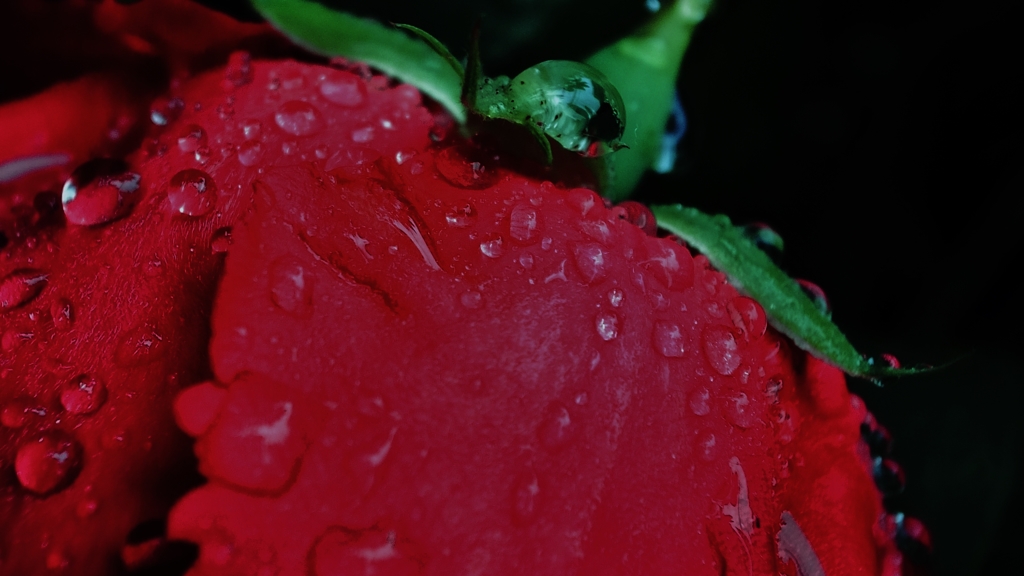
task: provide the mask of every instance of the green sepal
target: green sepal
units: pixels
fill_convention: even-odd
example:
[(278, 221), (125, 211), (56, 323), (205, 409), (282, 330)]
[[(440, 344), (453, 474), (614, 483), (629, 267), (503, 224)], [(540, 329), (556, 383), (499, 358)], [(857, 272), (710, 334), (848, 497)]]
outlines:
[(467, 57), (467, 65), (465, 71), (464, 80), (461, 90), (461, 100), (466, 109), (478, 115), (477, 104), (477, 97), (480, 89), (480, 85), (484, 78), (482, 71), (482, 59), (479, 45), (480, 37), (480, 25), (478, 21), (474, 26), (472, 31), (469, 51)]
[(417, 27), (411, 25), (399, 23), (392, 23), (395, 27), (409, 32), (422, 40), (432, 49), (446, 61), (458, 75), (461, 81), (465, 76), (465, 70), (460, 61), (450, 52), (446, 46), (429, 33)]
[(661, 10), (650, 22), (635, 33), (599, 51), (584, 61), (604, 73), (619, 92), (626, 107), (626, 124), (623, 142), (627, 148), (589, 161), (591, 168), (606, 184), (601, 194), (616, 202), (629, 196), (645, 172), (652, 167), (660, 155), (662, 138), (671, 109), (675, 91), (676, 81), (683, 57), (697, 25), (703, 20), (713, 0), (676, 0)]
[(445, 57), (436, 52), (430, 44), (372, 20), (333, 10), (311, 0), (252, 0), (253, 6), (267, 21), (297, 44), (315, 53), (327, 56), (338, 56), (366, 63), (395, 78), (413, 85), (446, 108), (459, 123), (465, 123), (466, 112), (461, 101), (462, 78)]
[(815, 356), (840, 368), (850, 375), (863, 377), (879, 383), (879, 378), (910, 375), (929, 371), (933, 368), (894, 368), (864, 357), (858, 352), (834, 323), (803, 291), (797, 283), (774, 264), (770, 258), (745, 235), (742, 228), (734, 226), (725, 215), (710, 216), (692, 208), (674, 205), (651, 207), (660, 227), (676, 235), (704, 255), (712, 265), (727, 275), (736, 288), (759, 302), (765, 309), (769, 322), (774, 328), (792, 339), (796, 345)]

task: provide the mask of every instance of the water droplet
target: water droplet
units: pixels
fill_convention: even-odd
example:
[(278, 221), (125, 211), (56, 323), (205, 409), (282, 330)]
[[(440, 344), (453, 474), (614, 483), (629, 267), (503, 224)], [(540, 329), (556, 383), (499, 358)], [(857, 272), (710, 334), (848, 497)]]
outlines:
[(440, 176), (452, 185), (460, 188), (475, 189), (489, 188), (495, 181), (498, 175), (497, 171), (489, 167), (487, 163), (490, 159), (483, 156), (481, 151), (466, 146), (454, 146), (443, 149), (437, 156), (435, 162), (435, 168)]
[(536, 240), (539, 228), (538, 215), (536, 210), (530, 206), (525, 204), (520, 204), (513, 209), (510, 216), (509, 230), (511, 238), (518, 242), (525, 244), (531, 243)]
[(549, 237), (546, 237), (541, 240), (541, 248), (546, 251), (550, 249), (552, 245), (553, 241), (553, 239)]
[(260, 121), (253, 119), (248, 119), (241, 124), (244, 137), (248, 140), (259, 139), (262, 132), (262, 124)]
[(178, 148), (183, 152), (188, 153), (194, 152), (198, 149), (207, 145), (207, 136), (206, 132), (201, 126), (194, 124), (187, 124), (182, 129), (177, 139)]
[(395, 153), (395, 160), (398, 165), (402, 165), (416, 155), (416, 150), (401, 150)]
[(831, 309), (830, 304), (824, 291), (819, 286), (809, 281), (801, 279), (795, 280), (801, 289), (815, 304), (820, 311), (828, 317), (831, 317)]
[(47, 569), (54, 571), (62, 571), (68, 568), (70, 564), (70, 559), (63, 553), (59, 551), (53, 551), (46, 555), (45, 564)]
[(704, 461), (709, 462), (714, 460), (718, 452), (717, 439), (713, 433), (709, 432), (700, 433), (696, 438), (695, 447), (696, 454)]
[(595, 326), (600, 337), (606, 341), (610, 341), (616, 338), (619, 334), (619, 319), (617, 315), (611, 312), (598, 314), (595, 320)]
[(547, 413), (538, 430), (538, 434), (541, 444), (546, 448), (550, 450), (555, 450), (566, 444), (570, 437), (572, 421), (568, 410), (564, 405), (557, 403), (549, 408)]
[(81, 466), (82, 450), (81, 445), (73, 438), (62, 431), (50, 430), (21, 444), (15, 457), (15, 471), (19, 482), (25, 489), (40, 495), (48, 494), (64, 488), (74, 480)]
[(535, 264), (535, 260), (533, 255), (527, 252), (525, 252), (520, 255), (518, 260), (520, 265), (526, 270), (533, 270)]
[(308, 555), (311, 576), (331, 576), (350, 575), (371, 576), (375, 575), (400, 576), (415, 576), (422, 573), (422, 568), (419, 563), (403, 554), (403, 544), (394, 532), (375, 529), (359, 532), (337, 527), (332, 527), (318, 537), (314, 548)]
[(743, 234), (770, 258), (775, 263), (780, 262), (783, 254), (784, 244), (782, 237), (777, 232), (767, 225), (762, 223), (754, 223), (743, 227)]
[(184, 101), (179, 98), (161, 98), (153, 102), (150, 112), (150, 119), (153, 124), (159, 126), (165, 126), (178, 118), (184, 109)]
[(230, 120), (234, 116), (235, 112), (233, 105), (230, 101), (221, 104), (217, 106), (216, 111), (220, 119), (224, 121)]
[(519, 477), (514, 484), (512, 496), (513, 500), (512, 512), (514, 521), (519, 524), (528, 523), (537, 513), (539, 504), (540, 486), (538, 477), (534, 471), (530, 469)]
[(873, 464), (873, 475), (875, 483), (882, 495), (886, 497), (894, 496), (903, 492), (905, 487), (905, 475), (899, 464), (892, 460), (879, 457), (875, 457)]
[(609, 302), (611, 306), (616, 308), (620, 307), (624, 298), (624, 294), (622, 290), (618, 288), (614, 288), (607, 293), (607, 297)]
[(91, 499), (86, 499), (79, 501), (75, 508), (76, 514), (79, 518), (87, 518), (93, 515), (98, 509), (98, 501)]
[(120, 160), (101, 158), (85, 162), (74, 171), (64, 185), (61, 198), (65, 215), (69, 223), (86, 226), (105, 224), (126, 214), (139, 196), (140, 175), (129, 171), (128, 164)]
[(210, 212), (216, 204), (218, 187), (210, 175), (202, 170), (194, 169), (186, 169), (178, 172), (172, 177), (167, 189), (167, 195), (172, 211), (194, 217), (202, 216)]
[(487, 240), (486, 240), (480, 244), (480, 250), (487, 257), (496, 259), (503, 255), (503, 242), (501, 236), (496, 236)]
[(466, 203), (455, 207), (449, 210), (446, 214), (446, 220), (449, 225), (458, 228), (466, 228), (472, 226), (476, 221), (476, 212), (474, 207), (470, 204)]
[(600, 245), (595, 243), (588, 243), (584, 244), (578, 244), (573, 247), (574, 262), (583, 279), (586, 284), (593, 284), (599, 282), (605, 278), (607, 274), (608, 260), (608, 255)]
[(892, 437), (889, 431), (885, 427), (878, 423), (874, 415), (869, 412), (865, 414), (864, 420), (860, 426), (860, 432), (862, 438), (868, 446), (870, 454), (874, 457), (883, 456), (887, 456), (891, 453), (892, 447)]
[(259, 163), (262, 158), (262, 145), (258, 140), (250, 139), (238, 146), (237, 155), (239, 162), (244, 166), (253, 166)]
[(719, 373), (727, 376), (733, 374), (739, 366), (742, 360), (738, 350), (738, 345), (735, 335), (728, 328), (717, 325), (707, 326), (703, 333), (703, 348), (706, 357), (714, 369)]
[(115, 361), (121, 366), (136, 366), (148, 364), (162, 357), (166, 348), (163, 337), (152, 324), (143, 323), (127, 332), (115, 352)]
[(745, 429), (754, 426), (759, 420), (756, 413), (756, 406), (752, 404), (750, 397), (746, 393), (734, 391), (725, 396), (722, 400), (724, 403), (724, 409), (726, 416), (730, 422), (739, 427)]
[(583, 406), (587, 404), (589, 400), (589, 395), (585, 391), (577, 394), (574, 399), (575, 404), (579, 406)]
[[(212, 150), (208, 147), (204, 146), (197, 149), (194, 153), (194, 158), (199, 165), (204, 165), (208, 163), (212, 156)], [(226, 156), (230, 156), (230, 153), (224, 155)]]
[(26, 397), (16, 397), (5, 404), (0, 412), (0, 424), (9, 428), (20, 428), (26, 425), (30, 419), (45, 417), (47, 413), (46, 409), (38, 404), (34, 399)]
[(227, 65), (225, 69), (224, 87), (229, 89), (243, 86), (253, 81), (253, 73), (250, 53), (243, 51), (235, 51), (229, 56)]
[(897, 549), (904, 554), (911, 563), (918, 565), (927, 565), (932, 551), (932, 540), (929, 532), (921, 521), (912, 517), (903, 516), (902, 521), (897, 523), (894, 538)]
[(271, 300), (277, 307), (287, 312), (294, 313), (300, 312), (312, 305), (312, 286), (313, 278), (298, 260), (289, 256), (283, 256), (276, 259), (270, 266), (269, 273), (269, 292)]
[(66, 383), (61, 390), (60, 402), (67, 412), (80, 415), (89, 414), (99, 409), (105, 401), (107, 396), (107, 391), (102, 381), (87, 374), (83, 374)]
[(25, 305), (37, 297), (46, 286), (47, 274), (37, 270), (29, 269), (18, 269), (13, 271), (0, 281), (0, 313)]
[(163, 274), (164, 270), (164, 264), (159, 258), (154, 258), (145, 263), (143, 270), (145, 275), (151, 277), (157, 277)]
[(709, 414), (711, 410), (711, 393), (707, 388), (702, 386), (692, 391), (689, 395), (688, 400), (688, 404), (692, 412), (698, 416), (703, 416)]
[(654, 324), (653, 339), (656, 350), (664, 356), (671, 358), (676, 358), (684, 356), (687, 347), (682, 329), (678, 324), (665, 321), (659, 321)]
[(743, 336), (745, 341), (753, 341), (763, 336), (767, 328), (767, 318), (762, 307), (755, 301), (746, 297), (740, 296), (733, 299), (727, 306), (728, 313), (733, 323)]
[(365, 126), (352, 131), (351, 136), (352, 141), (358, 143), (366, 143), (373, 140), (375, 136), (375, 129), (371, 126)]
[(362, 105), (366, 99), (367, 94), (366, 83), (356, 75), (348, 72), (332, 70), (321, 76), (318, 88), (321, 95), (328, 101), (339, 106), (350, 108), (358, 107)]
[(287, 140), (281, 143), (281, 150), (284, 155), (291, 155), (295, 154), (298, 150), (299, 146), (297, 142), (293, 140)]
[(640, 228), (649, 236), (655, 236), (657, 233), (657, 224), (655, 216), (647, 206), (635, 201), (625, 201), (620, 203), (612, 210), (612, 214), (619, 218), (629, 222)]
[(216, 230), (213, 235), (211, 241), (211, 251), (216, 254), (222, 254), (228, 252), (233, 242), (232, 237), (232, 229), (229, 227), (224, 227)]
[(888, 353), (884, 353), (880, 355), (881, 360), (889, 367), (893, 369), (901, 369), (901, 364), (897, 357)]
[(19, 346), (26, 341), (30, 340), (34, 337), (34, 333), (14, 329), (6, 330), (0, 338), (0, 349), (5, 353), (11, 353)]
[(482, 301), (482, 296), (480, 292), (473, 290), (472, 291), (468, 291), (462, 294), (460, 298), (461, 304), (467, 308), (474, 309), (480, 308)]
[(295, 100), (287, 102), (279, 108), (274, 117), (276, 125), (283, 131), (294, 136), (306, 136), (316, 132), (323, 126), (323, 120), (319, 111), (309, 103)]

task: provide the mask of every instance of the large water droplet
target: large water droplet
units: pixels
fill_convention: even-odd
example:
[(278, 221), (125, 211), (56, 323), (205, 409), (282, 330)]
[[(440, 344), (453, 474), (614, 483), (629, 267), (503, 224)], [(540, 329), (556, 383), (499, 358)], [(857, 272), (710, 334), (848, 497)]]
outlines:
[(709, 362), (716, 371), (723, 375), (730, 375), (734, 373), (742, 361), (735, 336), (732, 331), (725, 327), (717, 325), (706, 327), (703, 333), (703, 347), (705, 355)]
[(253, 166), (259, 163), (262, 158), (263, 148), (261, 142), (253, 138), (242, 143), (237, 150), (237, 155), (239, 162), (244, 166)]
[(711, 410), (711, 392), (705, 387), (701, 386), (691, 392), (688, 398), (688, 404), (692, 412), (698, 416), (703, 416), (709, 414)]
[(746, 297), (740, 296), (733, 299), (727, 306), (728, 313), (733, 323), (743, 336), (746, 341), (754, 341), (765, 334), (767, 326), (767, 318), (762, 307), (755, 301)]
[(218, 187), (211, 176), (202, 170), (194, 169), (186, 169), (178, 172), (171, 178), (167, 190), (168, 198), (172, 211), (194, 217), (202, 216), (210, 212), (216, 204)]
[(550, 450), (555, 450), (566, 444), (571, 435), (571, 427), (572, 421), (568, 409), (560, 403), (556, 403), (549, 408), (544, 420), (542, 421), (538, 430), (538, 436), (542, 445)]
[(724, 410), (727, 418), (730, 422), (739, 427), (745, 429), (754, 426), (759, 420), (755, 411), (756, 407), (752, 403), (750, 397), (745, 393), (737, 391), (733, 391), (726, 395), (722, 400), (724, 403)]
[(665, 321), (659, 321), (654, 324), (653, 338), (653, 342), (657, 351), (663, 355), (670, 358), (675, 358), (682, 357), (685, 353), (687, 347), (682, 329), (678, 324)]
[(315, 107), (308, 103), (296, 100), (287, 102), (279, 108), (274, 117), (276, 125), (283, 131), (289, 134), (297, 136), (305, 136), (317, 132), (323, 126), (323, 120), (321, 114)]
[(321, 76), (318, 88), (320, 93), (327, 101), (343, 107), (352, 108), (361, 106), (366, 99), (367, 94), (366, 83), (356, 75), (345, 71), (337, 71), (331, 70)]
[(518, 524), (523, 524), (528, 522), (536, 516), (539, 507), (540, 485), (539, 480), (535, 472), (531, 469), (521, 475), (514, 484), (512, 495), (512, 510), (513, 520)]
[(180, 150), (186, 153), (192, 153), (207, 145), (207, 136), (206, 132), (201, 126), (194, 124), (187, 124), (182, 129), (178, 136), (177, 143)]
[(312, 305), (312, 284), (313, 278), (300, 262), (291, 256), (283, 256), (278, 258), (270, 265), (269, 274), (269, 293), (271, 300), (278, 308), (291, 313), (297, 313)]
[(37, 270), (27, 269), (18, 269), (13, 271), (0, 281), (0, 313), (25, 305), (37, 297), (46, 285), (47, 274)]
[(496, 236), (481, 242), (480, 247), (481, 252), (486, 256), (490, 258), (499, 258), (503, 253), (503, 242), (501, 236)]
[(607, 276), (608, 262), (608, 254), (598, 243), (586, 243), (584, 244), (578, 244), (573, 247), (574, 262), (583, 279), (586, 284), (593, 284), (601, 281)]
[(536, 209), (527, 204), (520, 204), (513, 209), (510, 216), (509, 228), (511, 237), (516, 241), (524, 244), (528, 244), (536, 241), (539, 229), (538, 215)]
[(129, 171), (128, 164), (120, 160), (100, 158), (91, 160), (78, 167), (64, 184), (61, 199), (65, 215), (69, 223), (78, 225), (89, 226), (107, 223), (126, 214), (139, 196), (140, 175)]
[(61, 431), (50, 430), (21, 444), (15, 457), (15, 472), (21, 485), (28, 490), (40, 495), (48, 494), (64, 488), (74, 480), (81, 466), (82, 452), (81, 445), (69, 435)]
[(617, 315), (609, 312), (598, 314), (595, 320), (595, 326), (600, 337), (606, 341), (610, 341), (616, 338), (619, 334), (619, 319)]
[(243, 51), (235, 51), (229, 56), (228, 63), (225, 69), (224, 87), (229, 89), (243, 86), (253, 81), (253, 73), (250, 53)]
[(103, 382), (97, 378), (87, 374), (83, 374), (66, 383), (61, 390), (60, 402), (67, 412), (80, 415), (92, 413), (99, 409), (106, 400), (107, 392)]

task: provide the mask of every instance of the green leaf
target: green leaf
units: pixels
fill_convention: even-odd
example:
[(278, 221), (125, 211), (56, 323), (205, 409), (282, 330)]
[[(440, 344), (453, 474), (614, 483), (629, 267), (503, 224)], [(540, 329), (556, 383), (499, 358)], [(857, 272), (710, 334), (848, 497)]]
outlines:
[(331, 10), (311, 0), (252, 0), (254, 8), (276, 28), (297, 44), (313, 52), (327, 56), (338, 56), (366, 63), (402, 81), (413, 85), (446, 108), (458, 122), (465, 123), (466, 113), (460, 99), (462, 78), (447, 60), (421, 39), (412, 38), (395, 29), (387, 27), (375, 21)]
[(725, 215), (710, 216), (692, 208), (675, 205), (651, 207), (661, 227), (678, 236), (707, 257), (710, 263), (728, 276), (737, 289), (753, 298), (765, 308), (769, 321), (774, 328), (791, 338), (799, 347), (853, 375), (867, 378), (877, 382), (880, 377), (905, 375), (923, 372), (929, 369), (898, 369), (863, 357), (822, 310), (804, 293), (796, 282), (782, 271), (744, 234), (742, 229), (733, 225)]
[(683, 57), (696, 27), (703, 19), (713, 0), (677, 0), (657, 13), (652, 21), (635, 33), (603, 49), (586, 59), (587, 63), (604, 73), (621, 94), (626, 110), (626, 127), (622, 143), (629, 147), (591, 161), (592, 169), (606, 184), (601, 194), (615, 201), (628, 197), (646, 171), (651, 168), (660, 155), (662, 138), (671, 109), (678, 75)]

